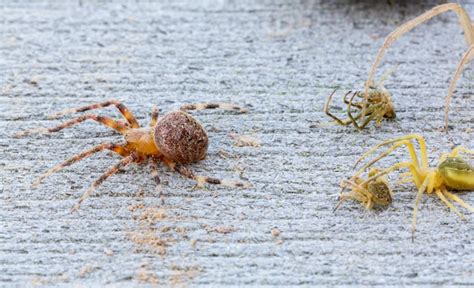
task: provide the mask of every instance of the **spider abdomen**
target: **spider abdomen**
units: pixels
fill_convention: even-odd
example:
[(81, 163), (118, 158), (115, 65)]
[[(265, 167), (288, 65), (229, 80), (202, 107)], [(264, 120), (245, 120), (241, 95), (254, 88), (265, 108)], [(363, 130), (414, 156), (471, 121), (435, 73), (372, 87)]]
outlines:
[(193, 117), (188, 113), (181, 111), (175, 111), (169, 113), (159, 120), (154, 129), (154, 139), (155, 143), (164, 157), (175, 162), (185, 164), (199, 161), (205, 158), (207, 154), (208, 144), (208, 137), (206, 132), (202, 125)]
[(465, 161), (460, 158), (456, 157), (448, 157), (443, 162), (439, 164), (438, 168), (441, 176), (445, 182), (446, 186), (458, 190), (469, 190), (474, 189), (474, 168)]

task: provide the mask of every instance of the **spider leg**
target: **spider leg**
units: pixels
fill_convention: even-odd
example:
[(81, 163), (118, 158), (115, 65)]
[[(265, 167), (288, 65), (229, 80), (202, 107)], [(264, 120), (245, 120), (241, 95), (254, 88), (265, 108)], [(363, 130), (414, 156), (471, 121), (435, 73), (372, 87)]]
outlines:
[(152, 109), (151, 118), (150, 127), (154, 127), (158, 121), (159, 111), (158, 107), (154, 106)]
[(456, 13), (459, 18), (461, 26), (464, 30), (464, 35), (469, 46), (470, 45), (474, 44), (474, 33), (469, 16), (466, 12), (460, 5), (453, 3), (439, 5), (411, 20), (403, 24), (387, 36), (374, 61), (369, 72), (367, 80), (364, 85), (365, 101), (363, 104), (363, 118), (364, 118), (369, 88), (372, 84), (376, 69), (377, 69), (380, 64), (385, 52), (393, 42), (394, 42), (400, 37), (422, 23), (438, 15), (451, 10)]
[(415, 199), (415, 202), (413, 210), (412, 223), (412, 242), (414, 242), (416, 230), (416, 219), (419, 203), (420, 205), (421, 198), (426, 189), (427, 186), (429, 181), (430, 181), (431, 175), (428, 175), (423, 182), (421, 186), (420, 186)]
[(97, 187), (101, 185), (104, 181), (117, 172), (123, 167), (124, 167), (132, 163), (136, 160), (136, 156), (132, 154), (120, 160), (117, 164), (113, 166), (98, 179), (95, 181), (81, 197), (78, 201), (73, 207), (71, 211), (72, 212), (77, 211), (80, 207), (81, 203), (91, 195)]
[(179, 109), (182, 111), (195, 110), (216, 109), (220, 109), (232, 111), (235, 111), (239, 113), (247, 113), (249, 109), (234, 104), (228, 103), (196, 103), (194, 104), (190, 104), (184, 105)]
[(105, 150), (110, 150), (124, 157), (128, 156), (131, 153), (121, 145), (112, 143), (103, 144), (99, 145), (75, 155), (67, 160), (51, 168), (35, 180), (32, 184), (33, 188), (38, 186), (44, 179), (50, 175), (59, 171), (66, 167), (71, 165), (85, 158), (90, 156), (95, 153)]
[[(420, 183), (420, 181), (415, 165), (411, 162), (402, 162), (395, 164), (390, 167), (383, 170), (370, 177), (359, 185), (364, 186), (370, 182), (382, 176), (389, 174), (390, 172), (405, 168), (407, 168), (411, 170), (413, 176), (415, 179), (416, 183)], [(356, 177), (358, 175), (363, 173), (363, 171), (354, 176), (352, 177)]]
[[(324, 106), (323, 112), (327, 115), (333, 119), (339, 124), (344, 126), (350, 124), (351, 122), (346, 120), (342, 120), (333, 114), (329, 111), (329, 106), (333, 96), (335, 93), (337, 89), (335, 89), (328, 97)], [(349, 94), (352, 92), (350, 91), (345, 94), (344, 98)]]
[[(408, 135), (394, 138), (383, 142), (375, 146), (370, 149), (359, 158), (355, 163), (354, 168), (364, 159), (369, 155), (373, 153), (378, 149), (384, 146), (405, 140), (410, 140), (415, 139), (418, 141), (420, 148), (421, 160), (423, 169), (428, 167), (427, 155), (426, 150), (426, 144), (424, 139), (421, 135), (417, 134), (410, 134)], [(416, 166), (419, 166), (418, 158), (415, 150), (412, 144), (407, 146), (409, 152), (413, 162), (416, 163)]]
[(19, 132), (15, 134), (16, 137), (20, 137), (37, 133), (44, 134), (57, 132), (63, 129), (73, 126), (90, 119), (98, 122), (117, 131), (123, 135), (129, 128), (122, 122), (108, 117), (95, 115), (90, 113), (89, 115), (84, 115), (65, 122), (55, 127), (49, 128), (39, 128), (31, 129)]
[(465, 65), (471, 61), (474, 55), (474, 44), (472, 44), (465, 53), (459, 63), (455, 73), (451, 81), (449, 86), (448, 93), (445, 100), (445, 113), (444, 117), (445, 123), (445, 131), (449, 130), (448, 129), (448, 115), (450, 102), (457, 82), (459, 79), (464, 69)]
[(247, 182), (242, 182), (225, 179), (219, 179), (206, 176), (195, 175), (192, 170), (184, 166), (166, 159), (164, 159), (164, 163), (173, 171), (177, 171), (180, 174), (185, 177), (196, 181), (197, 182), (196, 186), (199, 188), (204, 187), (205, 183), (220, 185), (237, 188), (248, 188), (252, 187), (251, 183)]
[(454, 212), (463, 220), (465, 220), (464, 215), (450, 202), (449, 202), (440, 190), (435, 190), (435, 192), (439, 199)]
[(443, 190), (443, 194), (448, 198), (454, 201), (460, 205), (462, 207), (470, 211), (470, 212), (474, 212), (474, 208), (469, 205), (466, 203), (456, 195), (452, 193), (448, 192), (445, 188), (445, 190)]
[(139, 128), (140, 126), (136, 119), (133, 115), (128, 108), (119, 101), (114, 99), (107, 101), (90, 105), (80, 107), (76, 108), (67, 109), (56, 113), (48, 117), (50, 119), (54, 119), (66, 115), (79, 112), (83, 112), (96, 109), (104, 108), (113, 105), (117, 107), (117, 108), (131, 126), (133, 128)]
[[(358, 171), (361, 172), (370, 167), (381, 159), (387, 156), (399, 147), (402, 146), (406, 145), (407, 148), (410, 152), (410, 154), (415, 153), (414, 147), (412, 143), (408, 140), (402, 140), (398, 142), (397, 142), (390, 147), (388, 149), (381, 153), (376, 157), (371, 160), (362, 166)], [(418, 167), (418, 160), (417, 162), (416, 154), (413, 155), (415, 155), (414, 159), (412, 156), (412, 162), (413, 160), (414, 165)], [(359, 159), (358, 161), (354, 167), (360, 163)]]
[[(355, 107), (359, 109), (362, 109), (362, 105), (360, 103), (362, 102), (353, 102), (352, 105), (352, 107)], [(345, 94), (343, 100), (345, 104), (349, 104), (350, 99), (349, 101), (347, 98), (347, 97), (350, 93), (352, 91), (349, 91), (349, 92)], [(358, 91), (354, 94), (357, 94), (357, 97), (361, 97), (359, 92)]]
[(460, 152), (467, 154), (474, 154), (474, 150), (472, 150), (465, 148), (461, 146), (458, 146), (452, 150), (450, 154), (449, 152), (449, 156), (454, 157), (458, 156)]

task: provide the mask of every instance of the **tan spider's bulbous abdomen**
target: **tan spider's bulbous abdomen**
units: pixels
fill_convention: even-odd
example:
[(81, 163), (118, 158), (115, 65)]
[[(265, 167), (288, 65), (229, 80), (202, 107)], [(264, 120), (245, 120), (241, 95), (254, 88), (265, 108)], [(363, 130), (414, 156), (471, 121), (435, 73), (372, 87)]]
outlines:
[(154, 140), (161, 153), (168, 159), (178, 163), (189, 163), (196, 162), (205, 158), (207, 154), (208, 142), (208, 137), (206, 131), (196, 119), (187, 113), (179, 111), (169, 113), (159, 120), (154, 129)]

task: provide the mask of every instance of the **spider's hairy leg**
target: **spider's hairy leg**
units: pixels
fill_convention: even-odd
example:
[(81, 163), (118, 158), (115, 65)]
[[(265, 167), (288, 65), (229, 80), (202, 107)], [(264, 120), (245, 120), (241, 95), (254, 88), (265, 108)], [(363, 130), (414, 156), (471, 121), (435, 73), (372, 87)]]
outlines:
[(180, 164), (171, 161), (166, 159), (162, 160), (172, 171), (176, 171), (180, 174), (185, 177), (196, 181), (196, 187), (200, 188), (204, 187), (205, 183), (217, 185), (221, 185), (229, 187), (238, 188), (248, 188), (252, 187), (252, 184), (248, 182), (243, 182), (226, 179), (219, 179), (206, 176), (195, 175), (193, 171), (186, 167)]
[(113, 143), (108, 143), (99, 145), (75, 155), (67, 160), (51, 168), (35, 180), (32, 184), (32, 188), (37, 187), (44, 179), (52, 174), (57, 172), (68, 166), (69, 166), (83, 159), (101, 151), (106, 150), (110, 150), (124, 157), (128, 156), (131, 153), (121, 145)]
[(228, 103), (197, 103), (193, 104), (190, 104), (184, 105), (179, 109), (182, 111), (196, 110), (215, 109), (220, 109), (238, 112), (239, 113), (247, 113), (249, 109), (234, 104)]
[(466, 203), (456, 195), (453, 195), (455, 194), (448, 192), (445, 188), (442, 193), (448, 198), (457, 203), (462, 207), (474, 213), (474, 208), (469, 205)]
[(73, 207), (71, 210), (71, 212), (77, 211), (80, 207), (81, 203), (91, 195), (97, 187), (101, 185), (105, 180), (120, 170), (121, 168), (126, 166), (132, 163), (137, 159), (135, 155), (132, 154), (120, 160), (118, 164), (114, 165), (89, 187), (87, 191), (83, 194), (79, 200)]
[(450, 103), (456, 84), (458, 81), (464, 69), (465, 65), (471, 61), (474, 56), (474, 42), (468, 49), (463, 56), (460, 62), (457, 67), (456, 71), (451, 81), (448, 89), (448, 93), (445, 99), (445, 100), (444, 122), (445, 126), (444, 128), (446, 132), (448, 129), (448, 116)]
[(38, 133), (41, 134), (45, 134), (57, 132), (64, 129), (78, 124), (90, 119), (98, 122), (117, 131), (123, 135), (129, 128), (122, 122), (108, 117), (95, 115), (93, 113), (88, 115), (84, 115), (65, 122), (55, 127), (49, 128), (38, 128), (21, 131), (15, 134), (16, 137), (20, 137)]
[[(359, 158), (355, 163), (354, 168), (363, 160), (380, 148), (384, 146), (405, 140), (409, 140), (416, 139), (418, 142), (420, 147), (421, 161), (422, 167), (426, 169), (428, 166), (427, 156), (426, 149), (426, 144), (424, 139), (421, 135), (417, 134), (409, 134), (404, 136), (398, 137), (388, 140), (376, 145), (370, 149)], [(411, 144), (408, 149), (413, 162), (416, 163), (416, 166), (419, 166), (418, 158), (415, 150), (413, 144)]]
[(158, 122), (159, 110), (157, 106), (154, 106), (152, 109), (151, 116), (150, 127), (154, 127), (157, 123)]
[(463, 214), (450, 202), (446, 199), (445, 195), (442, 194), (444, 193), (437, 189), (435, 192), (439, 199), (454, 212), (463, 220), (465, 220), (465, 218)]
[[(351, 122), (346, 120), (342, 120), (333, 114), (329, 111), (329, 106), (333, 96), (337, 90), (336, 88), (328, 97), (324, 106), (323, 112), (327, 115), (333, 119), (339, 124), (344, 126), (350, 124)], [(344, 95), (344, 99), (345, 99), (347, 95), (348, 95), (353, 92), (351, 90)], [(356, 94), (357, 92), (353, 93)]]
[(446, 4), (439, 5), (413, 19), (401, 25), (387, 36), (374, 61), (369, 72), (367, 80), (364, 86), (365, 100), (363, 104), (363, 117), (364, 119), (369, 87), (372, 85), (376, 70), (380, 64), (385, 52), (393, 42), (394, 42), (403, 35), (422, 23), (438, 15), (451, 10), (456, 13), (459, 18), (460, 23), (464, 31), (464, 35), (468, 45), (474, 45), (474, 30), (468, 14), (459, 4), (453, 3), (448, 3)]
[(112, 99), (107, 101), (80, 107), (67, 109), (56, 113), (47, 118), (54, 119), (66, 115), (81, 112), (97, 109), (104, 108), (113, 105), (117, 107), (117, 108), (131, 126), (133, 128), (139, 128), (140, 126), (136, 119), (128, 108), (119, 101), (114, 99)]

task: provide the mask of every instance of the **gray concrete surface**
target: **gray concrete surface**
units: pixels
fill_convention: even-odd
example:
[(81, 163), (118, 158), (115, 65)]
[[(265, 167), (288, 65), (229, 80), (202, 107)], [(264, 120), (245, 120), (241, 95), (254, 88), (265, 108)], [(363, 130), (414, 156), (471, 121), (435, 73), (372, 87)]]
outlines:
[[(0, 152), (0, 282), (2, 286), (47, 285), (213, 285), (428, 285), (474, 285), (473, 240), (474, 216), (466, 212), (468, 222), (462, 222), (434, 197), (423, 197), (415, 244), (410, 241), (410, 224), (415, 188), (411, 185), (396, 186), (394, 205), (384, 211), (365, 211), (356, 203), (347, 203), (334, 214), (339, 181), (351, 174), (351, 165), (364, 150), (384, 139), (413, 132), (423, 134), (428, 141), (431, 163), (435, 165), (440, 153), (461, 145), (473, 148), (474, 104), (472, 93), (472, 69), (468, 68), (458, 86), (450, 115), (452, 128), (448, 136), (441, 132), (444, 98), (452, 74), (466, 46), (456, 16), (451, 12), (421, 26), (395, 44), (385, 58), (381, 71), (401, 64), (386, 84), (397, 106), (398, 121), (359, 133), (350, 127), (320, 126), (316, 124), (328, 121), (321, 108), (332, 88), (360, 89), (383, 38), (398, 25), (434, 6), (435, 2), (389, 6), (382, 1), (215, 1), (161, 1), (158, 5), (143, 1), (124, 2), (80, 1), (64, 3), (57, 1), (2, 1), (0, 5)], [(25, 128), (54, 126), (59, 120), (47, 120), (46, 115), (64, 109), (111, 98), (119, 98), (146, 124), (152, 105), (158, 105), (163, 113), (178, 108), (181, 104), (205, 101), (229, 101), (251, 108), (246, 116), (216, 111), (195, 113), (210, 132), (209, 158), (191, 167), (199, 173), (233, 179), (245, 178), (255, 184), (253, 189), (237, 190), (213, 186), (205, 190), (192, 191), (193, 183), (161, 167), (164, 195), (162, 204), (147, 166), (132, 167), (108, 180), (75, 214), (68, 212), (90, 183), (119, 158), (106, 152), (49, 177), (37, 190), (29, 186), (42, 172), (71, 155), (99, 143), (121, 139), (116, 134), (92, 122), (55, 134), (14, 139), (12, 134)], [(261, 147), (236, 147), (229, 134), (252, 135), (261, 141)], [(474, 203), (474, 193), (461, 193), (465, 202)], [(474, 17), (474, 4), (462, 1), (470, 15)], [(111, 107), (100, 114), (118, 115)], [(387, 162), (406, 157), (403, 151)], [(231, 157), (223, 158), (219, 150), (227, 152)]]

